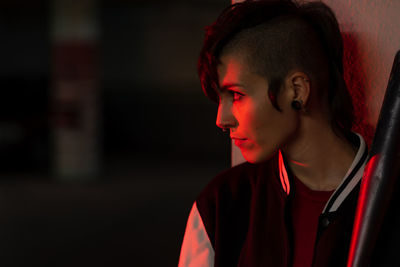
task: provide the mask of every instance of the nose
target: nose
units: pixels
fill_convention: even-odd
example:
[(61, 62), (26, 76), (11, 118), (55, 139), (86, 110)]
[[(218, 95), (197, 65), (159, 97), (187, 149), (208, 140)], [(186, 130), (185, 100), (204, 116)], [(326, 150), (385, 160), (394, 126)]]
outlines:
[(231, 105), (226, 104), (221, 101), (220, 103), (219, 103), (217, 116), (216, 123), (217, 126), (222, 129), (228, 129), (232, 128), (236, 126), (236, 120), (231, 110)]

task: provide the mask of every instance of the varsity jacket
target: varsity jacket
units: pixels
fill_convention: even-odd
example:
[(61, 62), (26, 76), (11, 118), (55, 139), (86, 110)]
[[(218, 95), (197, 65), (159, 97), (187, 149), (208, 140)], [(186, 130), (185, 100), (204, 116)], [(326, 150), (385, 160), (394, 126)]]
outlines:
[[(279, 150), (268, 162), (257, 164), (243, 163), (224, 172), (215, 177), (205, 188), (194, 203), (189, 216), (180, 255), (179, 267), (220, 267), (237, 266), (254, 267), (258, 266), (285, 267), (292, 266), (293, 237), (290, 216), (290, 200), (295, 192), (293, 177), (282, 154)], [(367, 149), (363, 138), (357, 134), (354, 141), (358, 146), (358, 151), (342, 182), (332, 194), (319, 218), (313, 261), (313, 267), (346, 266), (347, 259), (359, 189), (364, 167), (367, 157)]]

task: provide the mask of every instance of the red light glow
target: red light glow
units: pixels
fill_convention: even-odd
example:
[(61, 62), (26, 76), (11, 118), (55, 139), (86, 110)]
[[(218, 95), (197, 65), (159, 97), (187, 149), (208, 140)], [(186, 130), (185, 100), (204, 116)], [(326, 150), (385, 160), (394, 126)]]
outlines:
[(361, 186), (359, 196), (355, 217), (352, 236), (350, 247), (347, 267), (353, 266), (356, 250), (361, 234), (362, 228), (361, 228), (363, 220), (364, 220), (366, 205), (368, 190), (371, 178), (374, 171), (379, 158), (379, 154), (373, 156), (368, 162), (365, 169)]

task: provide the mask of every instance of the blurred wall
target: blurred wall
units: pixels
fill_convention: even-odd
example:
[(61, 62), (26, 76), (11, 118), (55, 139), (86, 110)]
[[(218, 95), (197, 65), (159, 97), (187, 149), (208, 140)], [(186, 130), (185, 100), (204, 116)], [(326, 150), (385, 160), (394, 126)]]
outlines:
[[(367, 113), (363, 121), (375, 128), (389, 77), (390, 72), (396, 52), (400, 49), (400, 2), (395, 0), (380, 1), (376, 0), (353, 1), (349, 0), (324, 0), (335, 12), (340, 23), (341, 28), (344, 33), (345, 45), (345, 63), (348, 72), (357, 71), (358, 73), (347, 79), (350, 89), (354, 91), (356, 86), (362, 86), (364, 92), (364, 99), (354, 99), (357, 109), (357, 103), (365, 104), (367, 108)], [(350, 78), (359, 79), (361, 82), (353, 81)]]
[[(196, 71), (197, 57), (202, 44), (204, 26), (212, 22), (227, 3), (223, 0), (161, 1), (157, 0), (145, 1), (106, 0), (97, 1), (98, 37), (96, 41), (98, 65), (93, 67), (98, 73), (100, 127), (101, 169), (98, 176), (91, 180), (58, 181), (50, 171), (54, 153), (49, 133), (54, 122), (53, 105), (59, 104), (50, 97), (54, 90), (51, 80), (55, 71), (53, 53), (55, 47), (49, 31), (53, 26), (50, 7), (55, 2), (50, 0), (18, 0), (0, 2), (0, 54), (3, 59), (0, 63), (0, 218), (0, 266), (176, 266), (187, 217), (194, 200), (206, 183), (222, 169), (229, 167), (230, 139), (215, 126), (216, 106), (202, 94)], [(77, 54), (68, 54), (68, 49), (58, 49), (65, 60), (57, 66), (62, 68), (69, 64), (68, 68), (79, 70), (83, 66), (75, 66)], [(66, 122), (71, 121), (74, 112), (66, 112)], [(64, 1), (73, 9), (75, 1)], [(75, 16), (69, 17), (65, 11), (67, 21), (73, 22)], [(86, 54), (79, 59), (85, 61)], [(83, 158), (79, 164), (86, 164)]]
[(216, 105), (212, 103), (202, 94), (197, 75), (197, 57), (201, 47), (204, 33), (203, 27), (211, 22), (224, 5), (224, 1), (194, 1), (190, 2), (176, 1), (161, 2), (157, 1), (120, 2), (104, 1), (101, 16), (102, 33), (101, 42), (102, 61), (101, 66), (104, 106), (105, 152), (112, 157), (124, 154), (136, 158), (182, 159), (198, 161), (229, 161), (228, 154), (229, 140), (223, 137), (215, 125)]
[[(216, 1), (114, 1), (97, 1), (97, 30), (98, 66), (93, 67), (98, 73), (99, 107), (99, 139), (100, 177), (105, 170), (121, 164), (139, 165), (136, 161), (142, 162), (167, 160), (193, 162), (207, 162), (224, 167), (229, 166), (229, 139), (221, 134), (215, 125), (216, 105), (212, 103), (202, 94), (197, 75), (196, 64), (204, 33), (203, 28), (213, 20), (226, 4), (224, 0)], [(3, 59), (0, 65), (0, 83), (3, 91), (0, 100), (0, 178), (8, 179), (12, 174), (39, 172), (51, 176), (48, 172), (54, 165), (55, 150), (49, 136), (54, 120), (54, 106), (59, 107), (53, 100), (54, 89), (51, 78), (55, 71), (53, 53), (55, 49), (50, 32), (54, 27), (51, 7), (56, 1), (42, 0), (32, 3), (27, 0), (1, 2), (0, 7), (0, 31), (2, 38), (0, 53)], [(70, 18), (63, 18), (73, 24), (75, 19), (73, 12)], [(62, 56), (68, 59), (68, 54)]]
[(21, 172), (31, 171), (33, 169), (43, 171), (47, 170), (48, 150), (48, 102), (50, 63), (50, 44), (48, 35), (49, 27), (49, 12), (47, 2), (39, 0), (34, 2), (24, 1), (1, 1), (0, 6), (0, 34), (1, 38), (0, 45), (0, 130), (0, 179), (3, 172), (13, 172), (17, 170)]

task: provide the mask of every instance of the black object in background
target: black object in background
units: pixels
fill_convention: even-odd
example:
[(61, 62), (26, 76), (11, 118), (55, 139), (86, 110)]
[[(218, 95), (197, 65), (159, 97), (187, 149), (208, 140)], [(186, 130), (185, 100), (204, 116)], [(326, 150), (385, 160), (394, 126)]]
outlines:
[(397, 205), (394, 203), (399, 203), (399, 184), (398, 179), (400, 176), (400, 51), (398, 51), (395, 58), (381, 110), (367, 165), (365, 169), (359, 197), (358, 205), (354, 224), (352, 240), (348, 260), (348, 267), (381, 266), (400, 266), (400, 258), (398, 254), (400, 235), (400, 216)]

